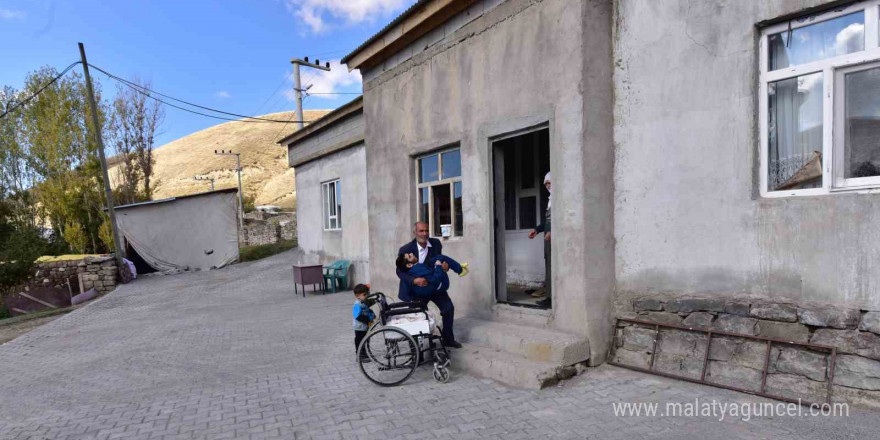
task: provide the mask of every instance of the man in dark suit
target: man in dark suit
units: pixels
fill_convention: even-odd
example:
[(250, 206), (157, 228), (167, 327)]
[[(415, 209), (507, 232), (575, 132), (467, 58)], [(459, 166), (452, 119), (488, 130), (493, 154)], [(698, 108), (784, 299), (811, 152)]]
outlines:
[[(461, 344), (455, 340), (453, 331), (454, 311), (454, 306), (451, 299), (446, 291), (435, 292), (428, 296), (418, 296), (413, 293), (412, 285), (425, 287), (428, 281), (424, 278), (413, 277), (403, 270), (397, 268), (397, 275), (400, 280), (398, 298), (404, 301), (415, 301), (432, 302), (439, 308), (442, 318), (442, 336), (446, 347), (461, 348)], [(410, 253), (418, 257), (420, 263), (424, 263), (431, 258), (442, 253), (442, 244), (439, 240), (429, 237), (428, 224), (424, 222), (416, 222), (413, 228), (414, 239), (399, 249), (399, 255)], [(443, 269), (448, 272), (449, 266), (443, 262)]]

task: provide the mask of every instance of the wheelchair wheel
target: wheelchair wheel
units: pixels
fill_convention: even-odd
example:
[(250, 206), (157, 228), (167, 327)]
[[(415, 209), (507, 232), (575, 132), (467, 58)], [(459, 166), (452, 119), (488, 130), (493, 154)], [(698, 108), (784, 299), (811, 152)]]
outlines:
[(450, 377), (449, 369), (445, 367), (438, 367), (433, 370), (433, 378), (438, 382), (443, 383), (447, 383)]
[(419, 363), (419, 348), (413, 337), (406, 332), (396, 327), (384, 327), (366, 335), (359, 348), (358, 364), (363, 374), (371, 381), (382, 386), (392, 386), (402, 383), (412, 375)]

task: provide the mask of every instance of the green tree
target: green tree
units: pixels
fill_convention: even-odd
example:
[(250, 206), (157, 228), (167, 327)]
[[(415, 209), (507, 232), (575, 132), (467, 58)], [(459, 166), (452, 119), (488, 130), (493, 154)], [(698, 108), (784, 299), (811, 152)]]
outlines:
[[(27, 190), (34, 198), (32, 205), (36, 208), (36, 223), (49, 226), (72, 247), (83, 251), (98, 252), (107, 250), (98, 236), (103, 205), (101, 186), (102, 182), (101, 170), (97, 157), (97, 147), (94, 128), (90, 122), (84, 80), (77, 72), (61, 78), (48, 87), (19, 112), (19, 140), (25, 164), (32, 176)], [(43, 68), (28, 75), (22, 95), (31, 96), (58, 74), (53, 68)], [(99, 105), (99, 121), (103, 128), (107, 128), (107, 105)], [(95, 82), (96, 100), (101, 100), (100, 85)], [(67, 231), (74, 224), (77, 230)], [(87, 243), (83, 246), (82, 235)]]
[(66, 222), (63, 235), (66, 242), (78, 253), (85, 253), (88, 243), (88, 239), (80, 224), (73, 222)]
[[(119, 86), (112, 108), (111, 126), (112, 140), (116, 153), (115, 159), (118, 163), (119, 177), (118, 189), (122, 198), (121, 203), (134, 203), (151, 199), (154, 186), (152, 180), (155, 162), (153, 152), (155, 135), (164, 118), (164, 110), (160, 103), (149, 99), (146, 94), (127, 87)], [(135, 78), (131, 81), (147, 91), (152, 87), (150, 83)]]
[(112, 230), (108, 216), (104, 216), (103, 221), (99, 228), (99, 236), (102, 242), (106, 248), (110, 249), (114, 249), (114, 242)]
[[(17, 225), (36, 227), (37, 219), (37, 208), (30, 188), (37, 179), (27, 160), (27, 148), (22, 142), (21, 127), (22, 121), (20, 112), (15, 111), (7, 114), (0, 121), (0, 186), (6, 207), (9, 221)], [(10, 87), (4, 87), (0, 92), (0, 109), (5, 105), (10, 107), (18, 102), (20, 93)]]
[(8, 189), (0, 184), (0, 293), (13, 286), (19, 285), (27, 279), (33, 272), (34, 263), (37, 258), (45, 253), (60, 250), (56, 243), (45, 239), (37, 228), (25, 225), (16, 225), (14, 217), (15, 208), (6, 196)]

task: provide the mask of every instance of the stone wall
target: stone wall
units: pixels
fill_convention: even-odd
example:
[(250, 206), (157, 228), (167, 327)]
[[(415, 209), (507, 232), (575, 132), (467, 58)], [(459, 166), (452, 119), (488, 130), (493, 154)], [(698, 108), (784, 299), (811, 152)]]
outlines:
[[(69, 278), (73, 290), (85, 291), (93, 287), (101, 294), (109, 292), (115, 289), (117, 282), (117, 267), (113, 257), (88, 257), (84, 259), (37, 263), (35, 277), (31, 285), (41, 285), (39, 286), (66, 288), (66, 283)], [(82, 279), (82, 290), (79, 286), (79, 278)]]
[[(824, 306), (737, 299), (728, 300), (691, 298), (666, 300), (652, 299), (636, 299), (617, 316), (659, 323), (714, 330), (801, 343), (819, 344), (838, 348), (833, 374), (833, 396), (835, 401), (846, 401), (880, 409), (880, 311), (868, 311)], [(615, 330), (613, 361), (647, 369), (657, 339), (653, 370), (696, 379), (700, 378), (708, 340), (703, 332), (660, 328), (659, 334), (653, 327), (621, 322)], [(831, 351), (783, 343), (772, 343), (765, 392), (795, 399), (824, 402), (831, 371)], [(767, 342), (738, 337), (713, 336), (709, 349), (706, 381), (756, 391), (760, 389), (767, 350)]]
[(275, 243), (281, 240), (288, 240), (295, 239), (297, 226), (296, 218), (296, 214), (288, 212), (282, 213), (267, 213), (259, 211), (255, 211), (245, 215), (245, 222), (244, 229), (240, 231), (239, 242), (241, 246), (249, 246)]

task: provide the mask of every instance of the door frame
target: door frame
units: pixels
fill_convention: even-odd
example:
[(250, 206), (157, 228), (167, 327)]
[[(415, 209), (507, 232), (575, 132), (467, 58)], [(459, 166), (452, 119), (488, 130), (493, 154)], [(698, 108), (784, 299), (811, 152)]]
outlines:
[[(501, 285), (505, 286), (504, 296), (506, 299), (506, 261), (499, 259), (499, 239), (498, 235), (499, 227), (504, 227), (504, 219), (496, 219), (498, 203), (504, 204), (503, 193), (499, 201), (496, 193), (497, 189), (496, 161), (500, 159), (495, 156), (496, 148), (495, 143), (501, 141), (546, 129), (548, 133), (548, 151), (550, 158), (549, 164), (552, 172), (553, 156), (553, 135), (551, 123), (552, 119), (537, 124), (488, 137), (488, 161), (489, 171), (487, 175), (491, 228), (490, 250), (491, 266), (493, 275), (491, 292), (493, 305), (501, 304), (515, 306), (519, 305), (500, 300), (499, 289)], [(504, 251), (503, 232), (500, 247)], [(503, 273), (504, 279), (503, 285), (500, 278)], [(503, 175), (501, 175), (502, 190), (503, 191)], [(503, 168), (503, 155), (500, 160)], [(552, 276), (552, 274), (545, 274), (545, 276)]]

